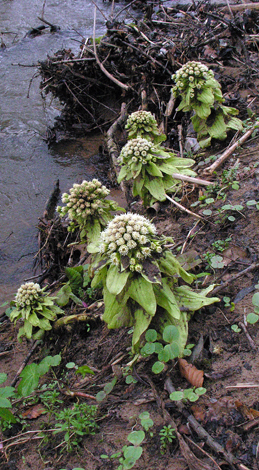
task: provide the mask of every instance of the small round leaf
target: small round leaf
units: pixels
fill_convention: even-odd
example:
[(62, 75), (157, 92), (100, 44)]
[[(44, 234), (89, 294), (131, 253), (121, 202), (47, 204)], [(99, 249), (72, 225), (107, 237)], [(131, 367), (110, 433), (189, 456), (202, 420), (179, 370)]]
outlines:
[(157, 361), (153, 364), (152, 368), (152, 372), (156, 374), (158, 374), (162, 372), (164, 368), (164, 364), (162, 362), (158, 361)]

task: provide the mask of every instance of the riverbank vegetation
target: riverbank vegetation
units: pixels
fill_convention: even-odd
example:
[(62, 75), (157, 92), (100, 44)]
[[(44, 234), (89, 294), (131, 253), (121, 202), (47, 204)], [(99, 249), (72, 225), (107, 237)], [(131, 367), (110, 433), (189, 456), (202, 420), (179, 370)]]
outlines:
[[(98, 180), (76, 182), (60, 199), (58, 183), (39, 223), (39, 248), (34, 278), (23, 284), (1, 318), (2, 343), (0, 385), (1, 468), (11, 470), (33, 468), (58, 470), (128, 469), (132, 468), (252, 470), (256, 465), (258, 450), (258, 320), (259, 316), (258, 251), (259, 200), (258, 193), (258, 50), (259, 14), (256, 8), (246, 9), (244, 5), (221, 7), (202, 2), (184, 8), (151, 4), (147, 8), (139, 1), (143, 19), (119, 22), (113, 17), (107, 23), (107, 34), (101, 38), (83, 38), (77, 56), (64, 49), (39, 64), (42, 95), (50, 93), (63, 104), (63, 111), (46, 137), (50, 146), (68, 139), (85, 139), (91, 132), (101, 136), (104, 165), (109, 161), (109, 171)], [(113, 200), (113, 189), (121, 191), (118, 201)], [(22, 447), (21, 458), (16, 452)]]

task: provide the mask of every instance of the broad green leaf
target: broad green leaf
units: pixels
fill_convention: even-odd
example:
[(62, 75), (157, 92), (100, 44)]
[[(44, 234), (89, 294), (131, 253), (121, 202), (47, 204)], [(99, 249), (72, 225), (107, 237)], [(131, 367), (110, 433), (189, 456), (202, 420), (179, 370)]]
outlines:
[(137, 446), (141, 444), (145, 437), (145, 435), (144, 431), (140, 430), (141, 431), (134, 431), (129, 434), (127, 438), (128, 441), (135, 446)]
[(200, 140), (199, 139), (199, 144), (201, 148), (208, 148), (206, 147), (210, 146), (211, 142), (211, 137), (208, 137), (208, 138)]
[(153, 284), (150, 283), (141, 276), (139, 276), (132, 280), (129, 286), (128, 291), (129, 296), (139, 304), (148, 314), (152, 316), (155, 314), (157, 306), (156, 300), (153, 288)]
[(141, 448), (143, 447), (135, 446), (127, 446), (124, 451), (124, 455), (126, 462), (124, 460), (123, 465), (123, 470), (127, 470), (132, 468), (135, 464), (142, 454), (143, 449)]
[(27, 365), (21, 373), (20, 375), (22, 378), (18, 386), (17, 391), (19, 395), (25, 397), (29, 395), (37, 388), (39, 381), (40, 374), (38, 365), (34, 363)]
[(5, 373), (0, 373), (0, 384), (4, 383), (7, 379), (7, 374)]
[(198, 101), (200, 101), (205, 104), (209, 106), (212, 106), (214, 102), (214, 96), (211, 90), (211, 88), (203, 88), (203, 90), (199, 93), (198, 91), (197, 97)]
[(210, 136), (213, 138), (218, 139), (224, 139), (226, 135), (226, 125), (224, 121), (224, 116), (221, 114), (216, 114), (213, 124), (208, 128)]
[(97, 219), (94, 219), (94, 222), (87, 225), (87, 236), (88, 242), (94, 243), (98, 243), (98, 241), (100, 237), (101, 228), (100, 224)]
[(122, 290), (125, 286), (127, 281), (130, 274), (130, 271), (126, 271), (126, 270), (120, 273), (117, 266), (113, 265), (111, 265), (108, 270), (106, 280), (106, 286), (109, 292), (113, 294), (118, 295)]
[(259, 317), (258, 315), (252, 312), (250, 313), (246, 316), (246, 318), (247, 322), (251, 324), (255, 324), (258, 321)]
[(201, 119), (207, 119), (211, 113), (211, 108), (210, 106), (203, 103), (200, 103), (200, 105), (197, 101), (193, 106), (193, 108), (194, 110)]
[(177, 319), (179, 319), (181, 313), (179, 308), (175, 297), (169, 286), (167, 285), (165, 280), (162, 280), (163, 284), (164, 285), (160, 288), (159, 286), (154, 286), (154, 291), (156, 298), (157, 304), (163, 308), (168, 311), (169, 314), (173, 317)]
[(56, 302), (60, 307), (67, 305), (67, 304), (69, 301), (72, 290), (69, 284), (70, 283), (67, 283), (59, 290), (57, 295), (56, 298)]
[(177, 274), (182, 277), (183, 280), (189, 284), (193, 282), (194, 277), (183, 269), (180, 264), (177, 260), (169, 250), (166, 250), (163, 257), (159, 259), (159, 266), (162, 272), (163, 272), (167, 275), (171, 276), (175, 276)]
[(119, 174), (117, 178), (118, 183), (121, 183), (122, 180), (124, 180), (128, 173), (128, 169), (127, 165), (123, 165), (121, 169)]
[(252, 302), (254, 306), (259, 307), (259, 292), (258, 292), (254, 294), (252, 298)]
[(142, 352), (142, 351), (147, 355), (152, 355), (155, 351), (155, 345), (156, 344), (152, 343), (149, 342), (145, 344), (141, 350), (141, 354)]
[(152, 372), (156, 374), (158, 374), (162, 372), (164, 368), (165, 367), (163, 363), (159, 361), (157, 361), (153, 364), (152, 368)]
[(148, 328), (150, 323), (152, 319), (152, 316), (145, 313), (144, 313), (142, 309), (137, 309), (134, 314), (134, 327), (132, 339), (132, 347), (133, 351), (137, 351), (139, 347), (139, 342), (142, 335)]
[(221, 300), (216, 297), (212, 297), (208, 298), (203, 291), (197, 293), (193, 291), (187, 286), (181, 286), (179, 287), (175, 287), (174, 291), (177, 299), (180, 306), (184, 307), (189, 311), (195, 311), (200, 309), (205, 306), (210, 305)]
[(150, 329), (146, 331), (145, 338), (147, 342), (151, 342), (151, 343), (156, 341), (157, 337), (157, 331), (154, 329)]
[(146, 166), (146, 171), (151, 175), (157, 177), (163, 177), (163, 175), (159, 168), (155, 163), (151, 162), (149, 162)]
[(30, 323), (34, 326), (36, 327), (39, 326), (40, 322), (40, 321), (35, 312), (34, 312), (30, 315), (29, 319)]
[(100, 283), (104, 283), (105, 278), (106, 280), (107, 269), (106, 265), (98, 269), (95, 273), (94, 277), (91, 282), (91, 286), (92, 288), (96, 288)]
[(15, 388), (11, 386), (5, 386), (7, 387), (0, 388), (0, 396), (1, 400), (3, 398), (8, 398), (14, 396), (15, 392)]
[(61, 356), (62, 355), (58, 354), (54, 356), (47, 356), (39, 363), (38, 368), (38, 372), (40, 376), (41, 376), (47, 373), (48, 372), (50, 367), (54, 367), (59, 365), (61, 361)]
[(180, 336), (179, 331), (177, 327), (173, 325), (170, 325), (166, 326), (163, 332), (163, 340), (168, 343), (170, 343), (174, 341), (178, 341)]
[(176, 342), (171, 342), (171, 343), (166, 345), (164, 348), (164, 350), (168, 353), (171, 360), (172, 360), (180, 356), (180, 348), (178, 343)]
[(243, 128), (243, 125), (241, 120), (237, 118), (234, 118), (234, 117), (228, 121), (227, 126), (229, 128), (237, 131), (239, 130), (240, 132)]
[(0, 418), (2, 418), (2, 420), (11, 423), (16, 423), (17, 421), (15, 417), (10, 410), (6, 408), (2, 408), (2, 410), (0, 406)]
[(169, 351), (167, 351), (164, 347), (160, 352), (159, 350), (158, 357), (159, 361), (168, 362), (170, 360), (170, 356)]
[(2, 398), (0, 394), (0, 408), (11, 408), (12, 406), (12, 405), (9, 399), (3, 397)]
[(178, 391), (180, 392), (175, 391), (177, 392), (172, 392), (170, 395), (170, 399), (173, 401), (179, 401), (183, 399), (184, 397), (184, 396), (183, 392)]
[(150, 193), (156, 200), (160, 201), (164, 201), (166, 198), (166, 197), (163, 184), (163, 179), (158, 177), (156, 178), (145, 180), (144, 186), (147, 188)]
[(65, 269), (65, 273), (70, 282), (70, 286), (72, 290), (72, 292), (76, 294), (78, 291), (78, 289), (82, 287), (83, 283), (83, 268), (82, 266), (78, 266), (76, 267), (66, 267)]
[(137, 177), (133, 182), (132, 193), (134, 197), (140, 195), (142, 189), (144, 184), (144, 179), (140, 177)]
[(28, 339), (31, 339), (32, 335), (32, 324), (27, 320), (25, 320), (24, 323), (23, 329), (24, 333)]
[(118, 301), (115, 295), (110, 293), (106, 287), (103, 289), (105, 310), (103, 315), (103, 319), (107, 324), (109, 328), (118, 328), (124, 326), (132, 326), (133, 322), (133, 319), (129, 310), (126, 305), (128, 298), (128, 293), (125, 294), (123, 298)]

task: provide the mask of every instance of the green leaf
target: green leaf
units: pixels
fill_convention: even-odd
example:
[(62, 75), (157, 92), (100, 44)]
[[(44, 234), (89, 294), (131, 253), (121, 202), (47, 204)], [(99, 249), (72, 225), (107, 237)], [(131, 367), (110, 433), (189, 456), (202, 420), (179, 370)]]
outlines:
[(162, 372), (164, 368), (164, 363), (160, 362), (161, 361), (156, 361), (153, 365), (152, 367), (152, 371), (154, 374), (158, 374)]
[(7, 379), (7, 374), (5, 373), (0, 373), (0, 384), (4, 383)]
[(206, 297), (207, 291), (205, 290), (197, 293), (193, 291), (187, 286), (182, 286), (178, 287), (175, 287), (175, 294), (177, 299), (180, 306), (185, 307), (189, 311), (195, 311), (200, 309), (203, 307), (219, 301), (218, 297)]
[(246, 318), (247, 322), (251, 324), (255, 324), (258, 321), (259, 317), (258, 315), (252, 312), (250, 313), (246, 316)]
[(125, 460), (123, 463), (123, 470), (128, 470), (132, 468), (135, 464), (137, 460), (141, 457), (143, 449), (141, 448), (143, 447), (136, 446), (138, 447), (132, 446), (127, 446), (124, 451), (124, 456)]
[(132, 326), (133, 322), (132, 321), (132, 317), (126, 305), (128, 298), (128, 293), (126, 293), (124, 297), (118, 301), (115, 295), (110, 293), (107, 288), (103, 288), (103, 293), (105, 309), (103, 316), (103, 321), (107, 322), (108, 328), (118, 328), (124, 326)]
[(147, 342), (151, 342), (152, 343), (156, 341), (157, 337), (157, 331), (154, 329), (150, 329), (146, 331), (145, 338)]
[(142, 276), (138, 276), (138, 277), (132, 280), (129, 286), (128, 291), (129, 296), (139, 304), (149, 315), (153, 316), (156, 312), (157, 305), (155, 296), (153, 288), (153, 284), (144, 279)]
[(137, 309), (134, 314), (134, 318), (135, 322), (134, 327), (132, 339), (132, 348), (134, 352), (138, 352), (139, 346), (140, 339), (143, 333), (147, 330), (152, 319), (152, 315), (148, 315), (141, 309)]
[(9, 399), (3, 397), (2, 398), (0, 394), (0, 407), (3, 408), (11, 408), (12, 406), (12, 405)]
[(156, 298), (157, 304), (163, 308), (173, 317), (177, 319), (179, 319), (181, 313), (175, 297), (169, 286), (166, 284), (166, 280), (162, 279), (163, 285), (161, 289), (160, 286), (154, 286), (154, 291)]
[(226, 125), (224, 120), (224, 116), (221, 114), (217, 113), (215, 117), (214, 121), (212, 125), (208, 127), (208, 131), (211, 137), (217, 139), (224, 139), (226, 136)]
[(163, 177), (163, 175), (162, 173), (156, 164), (150, 161), (146, 166), (146, 169), (149, 174), (156, 177)]
[(156, 178), (145, 180), (144, 186), (147, 188), (150, 193), (156, 200), (160, 201), (164, 201), (166, 198), (165, 192), (163, 184), (163, 179), (158, 177)]
[(197, 93), (197, 97), (198, 101), (199, 101), (207, 105), (212, 106), (214, 102), (214, 96), (212, 91), (210, 87), (206, 88), (204, 87), (201, 92), (199, 92)]
[(219, 269), (224, 267), (224, 262), (223, 257), (219, 255), (216, 255), (212, 257), (210, 261), (210, 264), (212, 268)]
[(76, 374), (80, 374), (84, 377), (83, 378), (87, 375), (85, 374), (90, 374), (94, 375), (95, 374), (93, 370), (88, 366), (86, 365), (85, 365), (78, 367), (78, 369), (76, 370)]
[(259, 307), (259, 292), (258, 292), (254, 294), (252, 298), (252, 302), (254, 306)]
[(166, 345), (164, 348), (165, 352), (169, 354), (169, 358), (172, 360), (180, 356), (180, 348), (177, 342), (171, 342), (171, 343)]
[(195, 393), (199, 395), (201, 395), (205, 394), (207, 390), (205, 390), (207, 389), (203, 387), (199, 387), (195, 389)]
[(56, 303), (60, 306), (62, 307), (66, 305), (69, 301), (72, 290), (69, 284), (70, 283), (67, 283), (59, 290), (57, 295), (56, 298)]
[(93, 223), (89, 223), (87, 226), (87, 235), (88, 243), (98, 243), (98, 242), (100, 238), (101, 227), (100, 224), (97, 219), (94, 219)]
[(0, 418), (2, 418), (2, 420), (11, 423), (16, 423), (17, 421), (15, 417), (9, 409), (3, 408), (1, 409), (0, 407)]
[(143, 187), (144, 183), (144, 179), (141, 177), (139, 177), (135, 179), (133, 183), (132, 192), (133, 196), (135, 197), (141, 194), (141, 191)]
[(82, 266), (79, 266), (75, 267), (66, 267), (65, 269), (65, 273), (68, 279), (69, 279), (70, 285), (71, 288), (73, 293), (77, 294), (78, 290), (83, 286), (83, 268)]
[(144, 431), (140, 430), (141, 431), (134, 431), (129, 434), (127, 438), (128, 441), (135, 446), (137, 446), (141, 444), (145, 437), (145, 435)]
[(164, 348), (163, 349), (159, 351), (158, 356), (159, 361), (168, 362), (170, 359), (170, 352)]
[(117, 378), (115, 377), (111, 382), (107, 383), (104, 387), (104, 392), (107, 394), (111, 393), (111, 392), (116, 384), (117, 382)]
[(17, 391), (19, 395), (25, 397), (31, 394), (33, 390), (37, 388), (39, 381), (40, 374), (38, 365), (34, 363), (27, 365), (21, 373), (20, 375), (22, 378), (18, 386)]
[(155, 351), (155, 344), (153, 343), (149, 343), (149, 342), (145, 344), (141, 350), (141, 354), (143, 350), (144, 354), (145, 352), (145, 355), (150, 355), (154, 353)]
[(126, 270), (121, 273), (119, 271), (117, 266), (115, 266), (111, 265), (108, 270), (106, 280), (106, 285), (109, 292), (113, 294), (118, 295), (122, 290), (126, 284), (127, 281), (130, 274), (130, 271), (126, 271)]
[(176, 391), (177, 392), (172, 392), (170, 395), (170, 399), (173, 401), (179, 401), (183, 399), (184, 397), (184, 396), (183, 392), (179, 391), (178, 392)]
[(103, 391), (101, 391), (97, 393), (96, 397), (96, 401), (99, 402), (103, 401), (106, 397), (106, 393)]
[(177, 327), (173, 325), (170, 325), (166, 326), (163, 332), (163, 340), (168, 343), (172, 343), (174, 341), (178, 341), (180, 336), (179, 331)]
[(14, 396), (15, 392), (15, 388), (11, 386), (5, 386), (7, 387), (0, 388), (0, 398), (8, 398)]
[(123, 165), (121, 169), (119, 174), (117, 178), (118, 183), (121, 183), (122, 180), (124, 180), (128, 173), (128, 167), (127, 165)]

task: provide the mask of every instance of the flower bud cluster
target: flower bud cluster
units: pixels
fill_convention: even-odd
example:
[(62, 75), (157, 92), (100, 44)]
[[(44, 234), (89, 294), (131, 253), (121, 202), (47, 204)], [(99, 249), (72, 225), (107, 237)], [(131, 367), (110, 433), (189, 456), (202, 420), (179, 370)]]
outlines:
[(121, 257), (126, 256), (130, 259), (130, 264), (129, 269), (132, 271), (141, 272), (143, 268), (141, 262), (146, 258), (162, 252), (161, 242), (153, 238), (156, 236), (156, 227), (147, 219), (143, 216), (137, 214), (127, 213), (121, 215), (115, 216), (113, 220), (108, 224), (106, 229), (101, 234), (101, 245), (99, 249), (101, 253), (109, 257), (112, 264), (115, 265), (120, 265)]
[(28, 282), (20, 286), (15, 297), (15, 301), (18, 307), (24, 308), (24, 307), (28, 306), (32, 306), (39, 298), (42, 294), (42, 290), (39, 284), (31, 282)]
[(150, 113), (152, 112), (144, 111), (136, 111), (131, 114), (128, 118), (125, 127), (130, 133), (138, 134), (149, 133), (154, 133), (156, 136), (158, 133), (158, 126), (155, 117)]
[[(193, 88), (201, 89), (206, 82), (210, 78), (214, 78), (214, 74), (213, 71), (209, 70), (207, 66), (198, 62), (192, 61), (187, 63), (178, 70), (172, 77), (176, 84), (173, 88), (173, 93), (177, 96), (179, 92), (187, 91), (188, 88)], [(194, 92), (191, 90), (191, 97), (194, 97)]]
[(62, 202), (67, 205), (64, 207), (58, 206), (57, 210), (62, 217), (68, 214), (68, 216), (71, 221), (75, 220), (76, 221), (81, 218), (86, 219), (92, 216), (97, 216), (99, 211), (106, 207), (106, 203), (105, 199), (110, 192), (107, 188), (100, 183), (96, 178), (91, 181), (84, 180), (81, 184), (74, 184), (72, 188), (69, 191), (70, 194), (64, 193), (62, 196)]
[(133, 139), (128, 141), (126, 145), (122, 149), (118, 161), (120, 164), (124, 164), (139, 163), (146, 164), (150, 161), (156, 162), (156, 156), (151, 153), (155, 151), (154, 145), (149, 141), (143, 138), (137, 137), (139, 138)]

